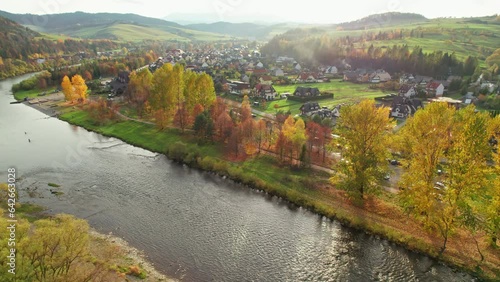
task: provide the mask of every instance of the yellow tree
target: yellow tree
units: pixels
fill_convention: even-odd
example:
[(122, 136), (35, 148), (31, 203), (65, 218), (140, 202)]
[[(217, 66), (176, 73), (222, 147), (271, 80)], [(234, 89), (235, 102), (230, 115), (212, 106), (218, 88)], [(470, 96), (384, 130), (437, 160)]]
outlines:
[(82, 76), (78, 75), (74, 75), (71, 80), (72, 86), (73, 84), (74, 94), (75, 98), (79, 100), (80, 101), (85, 101), (88, 95), (87, 90), (89, 89), (88, 88)]
[(491, 149), (488, 143), (490, 136), (488, 128), (490, 117), (487, 113), (475, 113), (475, 106), (470, 106), (455, 113), (454, 122), (451, 132), (451, 143), (446, 153), (447, 171), (442, 178), (444, 182), (445, 186), (438, 191), (443, 195), (438, 206), (439, 210), (435, 212), (435, 225), (443, 239), (443, 244), (441, 252), (445, 250), (449, 235), (451, 234), (457, 225), (464, 225), (469, 228), (472, 232), (476, 231), (478, 225), (474, 211), (475, 209), (474, 198), (487, 194), (488, 179), (490, 171), (487, 161), (491, 155)]
[(196, 81), (197, 89), (199, 90), (196, 104), (201, 104), (205, 109), (209, 109), (215, 100), (216, 97), (214, 85), (212, 78), (208, 75), (208, 74), (204, 73), (200, 75), (199, 75)]
[(129, 100), (135, 107), (137, 109), (139, 116), (143, 115), (145, 108), (145, 104), (148, 99), (150, 94), (151, 84), (153, 76), (149, 70), (146, 68), (137, 72), (133, 71), (130, 75), (130, 81), (129, 81), (126, 93)]
[(281, 150), (289, 152), (290, 162), (293, 163), (293, 149), (292, 140), (296, 130), (294, 118), (290, 115), (289, 115), (285, 121), (282, 127), (281, 133), (283, 134), (282, 139), (279, 143), (283, 143), (278, 147), (281, 147)]
[[(494, 171), (497, 177), (489, 179), (493, 179), (488, 187), (485, 197), (487, 203), (484, 207), (484, 211), (483, 213), (485, 221), (483, 224), (480, 224), (486, 231), (491, 240), (493, 246), (498, 246), (498, 239), (500, 236), (500, 177), (497, 176), (500, 175), (500, 152), (498, 149), (499, 145), (495, 145), (495, 151), (493, 155), (493, 160), (495, 164)], [(490, 121), (489, 130), (490, 135), (496, 140), (500, 140), (500, 114)]]
[(374, 101), (366, 99), (357, 104), (342, 107), (338, 126), (342, 139), (343, 150), (342, 153), (343, 160), (334, 166), (336, 173), (331, 179), (331, 182), (348, 191), (351, 196), (356, 200), (362, 200), (365, 193), (370, 190), (377, 187), (386, 169), (387, 163), (386, 158), (388, 154), (388, 147), (390, 140), (390, 131), (393, 125), (389, 115), (389, 109), (385, 107), (376, 107)]
[(155, 113), (155, 119), (157, 124), (161, 129), (165, 128), (169, 121), (173, 116), (176, 105), (173, 102), (172, 87), (169, 83), (171, 79), (171, 75), (173, 71), (173, 68), (171, 64), (164, 64), (163, 66), (155, 71), (152, 78), (151, 90), (149, 99), (149, 103), (152, 109)]
[[(292, 136), (291, 137), (291, 141), (293, 148), (293, 150), (297, 152), (297, 153), (301, 151), (306, 142), (307, 138), (306, 132), (305, 125), (304, 121), (300, 118), (295, 122), (294, 127), (294, 132)], [(303, 161), (303, 159), (299, 157), (299, 161)]]
[(184, 83), (184, 95), (186, 103), (185, 104), (186, 110), (190, 113), (192, 112), (195, 106), (198, 102), (199, 92), (198, 86), (196, 82), (197, 80), (197, 74), (189, 70), (184, 73), (183, 77)]
[(70, 80), (68, 76), (64, 76), (64, 77), (61, 84), (62, 91), (65, 97), (65, 100), (68, 101), (73, 101), (74, 97), (74, 90)]
[(171, 75), (171, 79), (168, 81), (171, 83), (172, 87), (173, 102), (176, 106), (175, 110), (180, 109), (182, 104), (183, 105), (185, 101), (185, 97), (184, 93), (185, 83), (183, 77), (184, 71), (184, 67), (180, 64), (176, 64), (173, 68)]
[(445, 151), (449, 148), (454, 115), (456, 109), (450, 107), (445, 103), (431, 103), (425, 109), (417, 111), (416, 114), (408, 119), (405, 125), (400, 131), (401, 149), (408, 161), (408, 168), (402, 176), (400, 185), (403, 189), (400, 194), (403, 206), (418, 219), (423, 221), (427, 227), (432, 227), (434, 211), (440, 207), (440, 197), (435, 188), (438, 166), (443, 158)]

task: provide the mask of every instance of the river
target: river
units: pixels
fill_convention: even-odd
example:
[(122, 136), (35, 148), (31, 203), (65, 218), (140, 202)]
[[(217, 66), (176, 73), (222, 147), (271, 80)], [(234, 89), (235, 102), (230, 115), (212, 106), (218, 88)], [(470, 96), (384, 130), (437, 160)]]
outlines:
[[(131, 245), (144, 251), (156, 268), (167, 275), (185, 281), (431, 281), (470, 281), (474, 279), (467, 274), (452, 269), (425, 256), (413, 253), (385, 240), (351, 229), (302, 209), (291, 206), (281, 200), (221, 178), (171, 162), (163, 156), (126, 144), (119, 140), (102, 136), (68, 124), (55, 118), (51, 118), (23, 104), (9, 104), (13, 99), (10, 90), (12, 84), (23, 80), (26, 76), (0, 81), (0, 179), (6, 179), (7, 168), (14, 166), (20, 179), (19, 184), (20, 201), (33, 202), (48, 207), (51, 213), (69, 213), (88, 220), (91, 226), (103, 233), (112, 233), (127, 240)], [(60, 184), (63, 194), (58, 196), (50, 192), (49, 182)]]

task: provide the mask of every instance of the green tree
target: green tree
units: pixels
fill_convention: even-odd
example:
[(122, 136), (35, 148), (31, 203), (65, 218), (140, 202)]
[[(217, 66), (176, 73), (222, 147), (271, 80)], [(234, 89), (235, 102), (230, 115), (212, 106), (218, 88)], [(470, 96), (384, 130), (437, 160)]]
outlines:
[(200, 114), (196, 116), (195, 121), (193, 127), (194, 132), (195, 130), (195, 134), (200, 142), (207, 142), (205, 141), (211, 142), (213, 139), (214, 129), (214, 125), (209, 112), (205, 110)]
[(355, 200), (362, 200), (365, 193), (376, 187), (386, 170), (387, 163), (386, 158), (388, 154), (388, 147), (390, 140), (390, 132), (393, 125), (389, 117), (389, 109), (385, 107), (376, 107), (374, 101), (365, 99), (358, 104), (342, 107), (341, 114), (338, 125), (339, 131), (342, 137), (341, 142), (343, 146), (342, 156), (344, 160), (333, 166), (336, 173), (331, 179), (331, 182), (348, 191)]

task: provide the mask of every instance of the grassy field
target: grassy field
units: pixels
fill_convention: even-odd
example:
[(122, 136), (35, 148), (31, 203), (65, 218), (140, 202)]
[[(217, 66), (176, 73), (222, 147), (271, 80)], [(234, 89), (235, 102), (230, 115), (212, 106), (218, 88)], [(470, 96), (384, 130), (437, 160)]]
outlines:
[[(320, 106), (324, 106), (331, 107), (340, 104), (358, 100), (364, 98), (370, 98), (370, 99), (388, 94), (378, 90), (369, 89), (369, 84), (358, 84), (347, 82), (340, 80), (334, 80), (328, 83), (296, 84), (283, 86), (275, 85), (274, 87), (279, 94), (288, 92), (293, 94), (296, 88), (300, 86), (307, 87), (317, 87), (322, 92), (329, 92), (334, 93), (334, 99), (319, 100)], [(280, 106), (279, 110), (290, 111), (294, 115), (300, 113), (299, 108), (304, 103), (283, 99), (275, 101), (267, 103), (267, 108), (264, 112), (273, 113), (277, 110), (273, 107), (276, 103)]]
[(24, 98), (43, 98), (43, 96), (39, 96), (37, 95), (44, 92), (49, 93), (53, 92), (55, 88), (54, 87), (52, 88), (46, 89), (44, 90), (36, 89), (25, 91), (21, 91), (14, 93), (14, 98), (19, 101), (24, 100)]

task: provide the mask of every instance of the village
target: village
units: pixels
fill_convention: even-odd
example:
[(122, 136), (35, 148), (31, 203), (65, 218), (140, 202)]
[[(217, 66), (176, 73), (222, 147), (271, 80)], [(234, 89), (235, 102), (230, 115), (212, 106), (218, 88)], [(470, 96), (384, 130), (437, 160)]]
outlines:
[[(352, 103), (364, 97), (363, 93), (345, 93), (353, 97), (346, 102), (337, 99), (336, 88), (342, 88), (341, 84), (352, 84), (366, 92), (367, 96), (372, 97), (374, 92), (382, 94), (374, 98), (379, 106), (390, 107), (391, 117), (403, 120), (431, 102), (444, 102), (459, 108), (477, 102), (479, 92), (487, 94), (499, 92), (498, 83), (486, 81), (481, 78), (468, 84), (466, 94), (461, 88), (466, 82), (463, 78), (452, 74), (439, 79), (419, 74), (399, 73), (391, 74), (382, 69), (358, 68), (354, 69), (344, 60), (337, 65), (322, 65), (318, 67), (307, 67), (289, 56), (263, 56), (259, 50), (259, 45), (250, 46), (236, 43), (230, 47), (217, 49), (203, 46), (188, 52), (181, 49), (168, 49), (154, 62), (139, 69), (146, 68), (153, 72), (164, 64), (183, 64), (185, 69), (198, 73), (207, 73), (212, 77), (217, 94), (229, 100), (240, 101), (246, 95), (253, 101), (252, 105), (257, 113), (270, 115), (278, 110), (288, 111), (292, 114), (334, 120), (339, 117), (341, 106), (346, 103)], [(110, 98), (121, 95), (126, 89), (130, 71), (120, 71), (117, 77), (106, 82), (111, 92)], [(279, 100), (277, 104), (269, 105)], [(284, 89), (292, 91), (279, 91)]]

